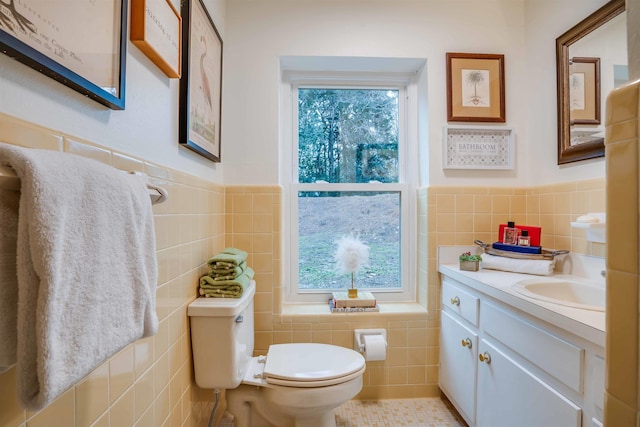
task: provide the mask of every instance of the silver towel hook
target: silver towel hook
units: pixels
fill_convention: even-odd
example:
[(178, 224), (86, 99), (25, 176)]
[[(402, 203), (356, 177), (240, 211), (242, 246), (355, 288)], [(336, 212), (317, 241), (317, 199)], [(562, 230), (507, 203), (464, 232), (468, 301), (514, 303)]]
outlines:
[(138, 176), (144, 178), (147, 188), (151, 190), (155, 190), (158, 194), (150, 194), (152, 204), (158, 204), (163, 202), (168, 199), (168, 191), (164, 188), (160, 186), (153, 184), (149, 181), (148, 175), (142, 172), (136, 171), (128, 171), (129, 174)]

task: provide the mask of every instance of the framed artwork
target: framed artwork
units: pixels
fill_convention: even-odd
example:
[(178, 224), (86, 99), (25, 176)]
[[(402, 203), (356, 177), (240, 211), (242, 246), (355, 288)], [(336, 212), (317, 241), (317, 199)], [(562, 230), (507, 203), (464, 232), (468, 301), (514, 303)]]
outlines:
[(131, 0), (131, 21), (130, 38), (133, 43), (170, 78), (179, 78), (181, 74), (181, 27), (182, 19), (170, 0)]
[(398, 182), (398, 172), (399, 168), (398, 159), (398, 144), (359, 144), (356, 153), (356, 182), (361, 183), (367, 183), (373, 181), (385, 183), (394, 182)]
[(12, 1), (0, 3), (0, 49), (9, 56), (90, 98), (112, 109), (121, 110), (125, 108), (125, 74), (127, 15), (128, 9), (127, 0), (107, 0), (74, 2), (72, 7), (61, 7), (59, 2), (48, 0)]
[(505, 94), (504, 71), (504, 55), (488, 54), (447, 53), (447, 120), (463, 122), (505, 122)]
[(601, 124), (600, 103), (600, 58), (590, 57), (575, 57), (570, 59), (569, 66), (569, 95), (570, 117), (570, 124)]
[(515, 154), (512, 129), (500, 127), (484, 127), (480, 128), (463, 126), (445, 126), (443, 134), (443, 169), (463, 169), (506, 170), (513, 169)]
[(210, 16), (201, 0), (183, 0), (181, 13), (183, 21), (182, 48), (183, 55), (182, 68), (182, 76), (180, 82), (180, 109), (179, 143), (184, 146), (215, 162), (220, 162), (221, 158), (221, 98), (222, 76), (222, 52), (223, 44), (218, 32)]

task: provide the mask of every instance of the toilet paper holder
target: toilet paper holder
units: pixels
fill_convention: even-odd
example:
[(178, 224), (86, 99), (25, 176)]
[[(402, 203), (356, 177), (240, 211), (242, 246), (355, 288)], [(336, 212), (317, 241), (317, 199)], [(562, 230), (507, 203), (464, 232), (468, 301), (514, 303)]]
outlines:
[(382, 335), (384, 339), (386, 346), (387, 342), (387, 333), (386, 329), (354, 329), (354, 350), (358, 351), (362, 354), (365, 350), (365, 345), (363, 337), (366, 335)]

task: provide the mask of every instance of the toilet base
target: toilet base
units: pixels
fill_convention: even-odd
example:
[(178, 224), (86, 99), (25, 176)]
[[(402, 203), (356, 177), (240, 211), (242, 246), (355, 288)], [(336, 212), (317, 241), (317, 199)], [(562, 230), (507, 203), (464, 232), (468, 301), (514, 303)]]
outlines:
[[(338, 403), (324, 410), (318, 410), (318, 408), (298, 409), (295, 417), (288, 414), (276, 404), (264, 396), (268, 389), (251, 385), (241, 384), (238, 388), (226, 390), (227, 410), (235, 416), (235, 427), (336, 427), (335, 414), (332, 408), (340, 405)], [(354, 397), (361, 388), (361, 377), (359, 377), (350, 388), (354, 389), (348, 398)]]
[(265, 383), (257, 384), (248, 381), (236, 388), (226, 390), (227, 402), (227, 408), (235, 417), (237, 427), (336, 427), (334, 409), (356, 396), (362, 388), (362, 374), (364, 367), (356, 376), (341, 383), (328, 386), (314, 387), (292, 387), (276, 385)]
[(235, 427), (295, 427), (295, 419), (283, 413), (276, 408), (265, 405), (260, 387), (242, 384), (238, 388), (234, 389), (226, 390), (227, 410), (235, 416)]
[[(274, 412), (273, 408), (264, 408), (254, 402), (244, 402), (241, 409), (236, 405), (228, 404), (227, 410), (234, 415), (235, 427), (336, 427), (335, 414), (333, 410), (318, 417), (312, 418), (294, 419), (282, 413)], [(266, 419), (261, 414), (264, 414), (270, 418)]]

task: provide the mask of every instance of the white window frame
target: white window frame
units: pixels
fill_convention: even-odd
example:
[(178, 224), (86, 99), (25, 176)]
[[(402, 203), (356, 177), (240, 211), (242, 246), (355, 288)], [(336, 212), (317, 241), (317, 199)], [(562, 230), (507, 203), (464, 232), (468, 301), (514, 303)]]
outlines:
[[(416, 302), (417, 262), (417, 237), (417, 210), (416, 201), (418, 176), (417, 99), (417, 84), (414, 73), (329, 72), (283, 71), (281, 86), (281, 182), (283, 186), (283, 253), (282, 272), (284, 301), (288, 303), (326, 303), (331, 294), (326, 291), (299, 290), (297, 281), (298, 275), (298, 205), (298, 191), (373, 191), (399, 192), (401, 217), (401, 287), (397, 289), (365, 289), (374, 293), (379, 302)], [(321, 183), (298, 183), (298, 128), (298, 88), (317, 88), (364, 89), (389, 89), (398, 90), (399, 124), (399, 183), (363, 183), (343, 184)]]

